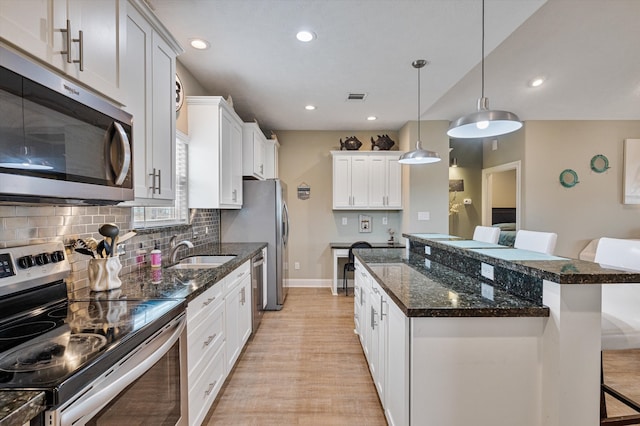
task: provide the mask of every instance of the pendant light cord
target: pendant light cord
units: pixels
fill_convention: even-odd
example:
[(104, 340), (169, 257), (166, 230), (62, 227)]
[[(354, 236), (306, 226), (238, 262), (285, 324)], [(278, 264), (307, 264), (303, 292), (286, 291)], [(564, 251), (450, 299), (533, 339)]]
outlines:
[(482, 51), (481, 66), (481, 97), (484, 98), (485, 86), (484, 88), (485, 74), (484, 62), (485, 54), (485, 0), (482, 0), (482, 36), (481, 38), (482, 42), (482, 46), (481, 53)]
[[(417, 144), (420, 144), (420, 72), (421, 68), (417, 66), (418, 79), (417, 104), (418, 106), (417, 115), (418, 133), (417, 131), (418, 136), (417, 140)], [(417, 149), (419, 148), (418, 146)]]

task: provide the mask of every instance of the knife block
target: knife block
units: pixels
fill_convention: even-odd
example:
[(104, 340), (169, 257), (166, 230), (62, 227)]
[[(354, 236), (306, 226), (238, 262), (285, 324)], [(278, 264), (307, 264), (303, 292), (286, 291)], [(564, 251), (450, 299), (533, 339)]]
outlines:
[(113, 257), (101, 258), (93, 258), (89, 260), (88, 270), (89, 286), (92, 291), (105, 291), (120, 288), (122, 283), (118, 275), (122, 268), (118, 255)]

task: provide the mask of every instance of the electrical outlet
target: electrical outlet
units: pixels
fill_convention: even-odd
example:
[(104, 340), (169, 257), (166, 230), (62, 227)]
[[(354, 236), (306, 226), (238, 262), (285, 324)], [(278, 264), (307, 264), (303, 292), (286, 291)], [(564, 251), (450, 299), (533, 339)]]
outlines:
[(426, 212), (418, 212), (418, 221), (429, 221), (430, 219), (430, 212), (428, 211), (424, 211)]
[(294, 264), (294, 268), (295, 270), (299, 270), (300, 268), (300, 264), (299, 262), (295, 262)]
[(494, 290), (493, 286), (490, 285), (485, 283), (481, 283), (481, 293), (482, 297), (493, 301), (494, 299)]
[(431, 247), (425, 245), (424, 250), (426, 255), (431, 255)]
[(382, 223), (383, 225), (387, 225), (388, 224), (388, 220), (387, 216), (383, 216), (382, 219)]
[(125, 248), (125, 244), (123, 243), (121, 244), (117, 244), (116, 249), (116, 254), (119, 256), (124, 256), (126, 253)]
[(494, 267), (491, 265), (485, 263), (481, 263), (481, 275), (486, 278), (492, 280), (494, 280)]
[(472, 203), (472, 199), (468, 198), (465, 198), (463, 201), (464, 205), (471, 205)]
[(346, 225), (348, 224), (348, 220), (347, 217), (342, 217), (342, 225)]

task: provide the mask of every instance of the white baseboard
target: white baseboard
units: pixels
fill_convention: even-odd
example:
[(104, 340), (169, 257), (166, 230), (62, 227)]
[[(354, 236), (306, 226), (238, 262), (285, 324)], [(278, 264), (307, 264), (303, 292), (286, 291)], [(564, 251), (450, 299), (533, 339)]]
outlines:
[(285, 284), (289, 287), (304, 287), (311, 288), (324, 287), (331, 288), (332, 279), (288, 279)]

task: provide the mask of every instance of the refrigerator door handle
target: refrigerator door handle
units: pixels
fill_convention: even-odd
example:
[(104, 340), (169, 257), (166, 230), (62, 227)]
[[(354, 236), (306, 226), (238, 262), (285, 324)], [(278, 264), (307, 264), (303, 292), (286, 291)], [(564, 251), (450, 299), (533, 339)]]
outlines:
[(289, 227), (289, 215), (288, 208), (286, 202), (283, 201), (283, 242), (286, 247), (288, 245)]

